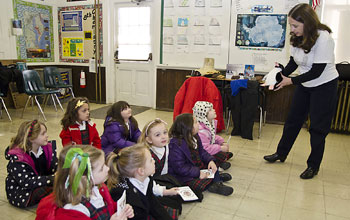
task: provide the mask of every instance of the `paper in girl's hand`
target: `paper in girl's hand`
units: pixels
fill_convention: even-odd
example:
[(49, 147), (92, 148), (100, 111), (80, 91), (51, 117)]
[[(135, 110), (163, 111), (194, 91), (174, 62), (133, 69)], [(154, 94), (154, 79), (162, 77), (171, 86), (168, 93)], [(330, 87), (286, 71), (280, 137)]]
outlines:
[(124, 209), (126, 205), (126, 192), (125, 189), (122, 195), (118, 201), (117, 202), (117, 215), (121, 215), (120, 214)]
[(195, 194), (191, 189), (189, 186), (185, 186), (183, 187), (178, 187), (178, 192), (181, 197), (184, 201), (191, 201), (198, 200), (198, 198)]
[(204, 172), (208, 174), (208, 177), (206, 178), (210, 179), (214, 178), (215, 173), (210, 169), (203, 169), (199, 171)]

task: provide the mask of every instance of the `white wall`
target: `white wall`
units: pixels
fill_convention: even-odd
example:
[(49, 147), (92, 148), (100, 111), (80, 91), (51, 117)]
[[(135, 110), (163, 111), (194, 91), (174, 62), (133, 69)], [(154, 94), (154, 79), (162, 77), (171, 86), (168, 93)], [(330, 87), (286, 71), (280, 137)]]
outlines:
[[(102, 66), (106, 66), (106, 99), (107, 103), (112, 103), (116, 101), (115, 74), (113, 55), (114, 51), (113, 39), (114, 29), (111, 25), (114, 18), (114, 3), (127, 3), (131, 0), (101, 0), (103, 11), (103, 54), (104, 60)], [(12, 36), (11, 31), (10, 21), (13, 17), (13, 11), (12, 0), (1, 1), (2, 4), (0, 8), (0, 59), (17, 59), (16, 48), (16, 40), (15, 36)], [(76, 64), (59, 62), (58, 20), (57, 9), (59, 7), (78, 5), (94, 4), (94, 0), (89, 0), (81, 2), (66, 2), (66, 0), (47, 0), (43, 1), (39, 0), (27, 0), (25, 1), (41, 4), (53, 6), (53, 19), (55, 54), (55, 61), (51, 63), (32, 63), (28, 65), (80, 65), (89, 65), (87, 64)], [(152, 62), (154, 74), (152, 78), (155, 86), (156, 84), (156, 67), (159, 63), (160, 37), (161, 5), (161, 0), (154, 0), (152, 1), (148, 0), (152, 6), (152, 20), (154, 24), (152, 32), (153, 50), (153, 62)], [(350, 28), (343, 28), (339, 38), (343, 38), (350, 35)], [(156, 86), (154, 87), (153, 93), (155, 98), (151, 107), (155, 107), (156, 100)], [(341, 55), (347, 57), (349, 53), (344, 54)]]

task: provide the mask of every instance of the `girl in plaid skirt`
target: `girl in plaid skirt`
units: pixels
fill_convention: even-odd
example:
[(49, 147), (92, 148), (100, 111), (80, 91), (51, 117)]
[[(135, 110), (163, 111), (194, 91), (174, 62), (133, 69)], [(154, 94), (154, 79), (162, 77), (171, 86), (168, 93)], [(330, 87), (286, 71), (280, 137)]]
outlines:
[(54, 192), (40, 201), (37, 211), (37, 220), (41, 220), (62, 219), (67, 220), (80, 219), (84, 220), (93, 219), (103, 220), (107, 219), (116, 220), (123, 220), (134, 217), (132, 206), (125, 204), (124, 208), (117, 213), (117, 204), (112, 199), (107, 187), (104, 183), (107, 180), (109, 168), (105, 165), (105, 157), (103, 151), (89, 145), (74, 145), (63, 148), (60, 154), (58, 162), (58, 169), (55, 177)]
[(178, 193), (176, 188), (168, 189), (155, 183), (152, 176), (155, 172), (155, 168), (154, 161), (148, 148), (143, 144), (136, 144), (136, 145), (122, 149), (118, 154), (112, 153), (108, 156), (107, 163), (110, 169), (109, 174), (109, 178), (107, 182), (113, 200), (116, 201), (126, 192), (126, 202), (133, 206), (135, 216), (131, 219), (138, 220), (146, 220), (150, 219), (161, 220), (172, 220), (172, 218), (156, 197), (171, 196), (177, 195)]
[[(194, 189), (203, 191), (207, 189), (211, 192), (223, 195), (229, 195), (233, 193), (233, 188), (225, 185), (221, 182), (233, 179), (230, 175), (226, 173), (219, 174), (215, 162), (215, 158), (205, 151), (203, 147), (200, 139), (197, 134), (198, 133), (199, 125), (197, 121), (192, 114), (185, 113), (177, 116), (170, 130), (170, 135), (172, 138), (169, 144), (169, 173), (178, 179), (184, 184), (189, 186)], [(208, 178), (209, 174), (205, 169), (211, 170), (211, 172), (215, 174), (213, 178)]]
[(215, 110), (212, 103), (204, 101), (197, 101), (194, 106), (192, 110), (193, 110), (193, 114), (199, 123), (199, 130), (198, 134), (201, 140), (204, 149), (211, 155), (215, 157), (217, 165), (225, 170), (229, 168), (232, 165), (226, 161), (234, 155), (229, 151), (229, 144), (225, 143), (224, 138), (216, 134), (217, 125), (216, 114)]

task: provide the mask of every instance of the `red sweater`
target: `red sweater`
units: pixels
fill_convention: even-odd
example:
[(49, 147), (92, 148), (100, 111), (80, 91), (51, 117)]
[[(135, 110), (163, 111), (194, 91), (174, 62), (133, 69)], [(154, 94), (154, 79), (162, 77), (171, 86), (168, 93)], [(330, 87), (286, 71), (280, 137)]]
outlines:
[(207, 101), (212, 103), (215, 110), (217, 114), (217, 118), (216, 118), (218, 122), (217, 127), (217, 133), (226, 128), (225, 127), (223, 117), (223, 109), (222, 98), (220, 92), (216, 86), (213, 81), (205, 77), (191, 77), (186, 80), (178, 91), (175, 97), (174, 103), (173, 120), (178, 115), (184, 113), (193, 113), (192, 109), (194, 105), (197, 101)]
[[(75, 210), (70, 210), (57, 207), (54, 200), (54, 195), (53, 193), (48, 196), (42, 199), (39, 204), (36, 212), (37, 216), (36, 215), (36, 220), (63, 220), (61, 219), (68, 220), (77, 220), (75, 219), (84, 220), (90, 220), (90, 218), (83, 213)], [(101, 195), (104, 199), (105, 203), (108, 207), (108, 208), (110, 215), (112, 215), (116, 212), (117, 204), (113, 200), (106, 185), (104, 184), (103, 183), (99, 190)]]
[[(82, 138), (78, 123), (73, 125), (70, 125), (67, 129), (63, 129), (60, 134), (60, 138), (62, 139), (62, 143), (63, 147), (69, 145), (75, 144), (79, 145), (82, 144)], [(99, 149), (101, 149), (101, 141), (100, 137), (96, 128), (96, 124), (90, 121), (86, 123), (89, 129), (89, 136), (90, 144)]]

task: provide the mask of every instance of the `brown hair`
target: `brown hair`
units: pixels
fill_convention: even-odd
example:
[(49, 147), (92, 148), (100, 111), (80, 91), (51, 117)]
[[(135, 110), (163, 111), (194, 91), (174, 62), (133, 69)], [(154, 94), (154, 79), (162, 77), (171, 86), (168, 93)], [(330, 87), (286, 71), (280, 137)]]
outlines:
[[(127, 108), (130, 108), (130, 106), (127, 102), (123, 101), (119, 101), (115, 103), (107, 110), (106, 121), (108, 117), (109, 118), (107, 122), (105, 123), (104, 127), (112, 122), (117, 122), (123, 126), (124, 128), (124, 137), (127, 137), (129, 133), (129, 130), (122, 116), (121, 117), (121, 112)], [(136, 120), (132, 115), (129, 119), (133, 125), (135, 131), (136, 130), (138, 129), (138, 124)]]
[(114, 185), (118, 183), (124, 178), (130, 177), (134, 177), (136, 169), (144, 166), (146, 162), (146, 154), (145, 154), (148, 149), (144, 144), (139, 143), (129, 147), (124, 148), (117, 154), (113, 153), (113, 152), (108, 155), (107, 160), (107, 165), (109, 168), (109, 176), (107, 181), (107, 185), (110, 190)]
[(65, 130), (71, 125), (75, 124), (79, 117), (78, 115), (78, 111), (81, 107), (82, 106), (77, 107), (77, 104), (79, 101), (85, 103), (89, 104), (89, 100), (85, 97), (78, 97), (71, 99), (68, 103), (65, 114), (64, 115), (61, 121), (61, 124)]
[(147, 140), (146, 139), (146, 138), (149, 134), (151, 129), (160, 124), (164, 124), (165, 125), (164, 121), (160, 120), (162, 119), (157, 118), (153, 120), (148, 122), (144, 127), (141, 134), (139, 139), (139, 143), (143, 143), (144, 144), (148, 147), (151, 147)]
[[(63, 168), (67, 152), (72, 148), (82, 148), (83, 152), (88, 154), (91, 162), (91, 172), (96, 167), (96, 163), (99, 159), (104, 158), (104, 152), (90, 145), (71, 145), (63, 148), (60, 153), (58, 161), (58, 166), (57, 171), (55, 175), (55, 179), (53, 191), (55, 196), (55, 201), (58, 207), (62, 207), (66, 204), (71, 203), (72, 205), (76, 205), (80, 203), (85, 196), (87, 190), (89, 191), (89, 195), (91, 195), (91, 190), (93, 186), (93, 182), (89, 184), (89, 189), (86, 188), (88, 184), (87, 172), (85, 171), (78, 186), (77, 193), (74, 195), (71, 187), (73, 183), (74, 178), (76, 174), (80, 163), (78, 158), (72, 161), (70, 168)], [(69, 177), (69, 185), (66, 189), (65, 185), (68, 175)]]
[(12, 149), (16, 147), (23, 149), (26, 153), (32, 150), (32, 143), (31, 141), (35, 140), (39, 135), (41, 131), (41, 125), (43, 125), (47, 131), (47, 128), (45, 124), (37, 120), (32, 120), (34, 121), (27, 121), (22, 123), (19, 128), (16, 136), (11, 139), (10, 148), (11, 149)]
[(302, 48), (306, 52), (304, 53), (309, 53), (316, 42), (319, 35), (317, 30), (325, 30), (331, 33), (331, 29), (326, 25), (321, 23), (316, 13), (309, 4), (304, 3), (302, 4), (298, 4), (289, 11), (288, 16), (299, 22), (304, 24), (303, 32), (303, 36), (296, 36), (291, 33), (290, 42), (294, 47)]
[(194, 148), (193, 137), (197, 138), (197, 137), (193, 135), (192, 131), (193, 131), (194, 122), (193, 115), (189, 113), (185, 113), (177, 116), (170, 129), (169, 133), (171, 137), (174, 137), (180, 139), (184, 139), (187, 144), (190, 148)]

